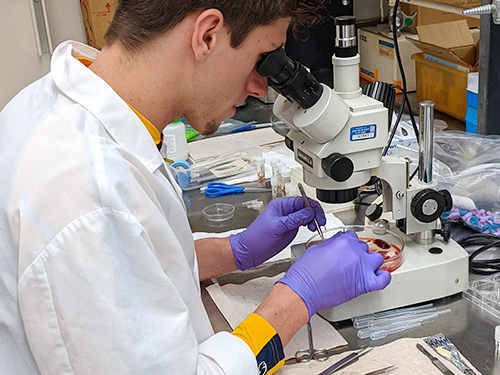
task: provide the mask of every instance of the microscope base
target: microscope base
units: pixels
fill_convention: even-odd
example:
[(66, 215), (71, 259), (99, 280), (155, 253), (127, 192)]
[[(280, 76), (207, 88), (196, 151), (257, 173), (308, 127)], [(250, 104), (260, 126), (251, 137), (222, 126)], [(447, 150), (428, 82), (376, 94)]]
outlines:
[[(320, 311), (319, 314), (329, 321), (336, 322), (363, 315), (420, 303), (449, 296), (463, 291), (467, 284), (469, 275), (468, 268), (468, 253), (452, 239), (447, 244), (437, 236), (434, 243), (430, 245), (418, 245), (409, 237), (401, 233), (396, 228), (390, 228), (401, 236), (405, 243), (405, 258), (402, 266), (393, 272), (391, 283), (384, 290), (370, 293), (360, 296), (353, 300), (331, 309)], [(304, 250), (304, 246), (291, 249), (297, 258)], [(441, 253), (430, 253), (431, 249), (442, 249)]]
[[(419, 303), (449, 296), (463, 291), (467, 284), (469, 275), (468, 268), (468, 253), (452, 239), (447, 244), (437, 237), (434, 243), (430, 245), (418, 245), (408, 236), (399, 233), (405, 242), (405, 257), (403, 265), (392, 273), (392, 281), (386, 289), (364, 295), (332, 309), (321, 311), (320, 315), (330, 321), (336, 322), (358, 316)], [(436, 254), (431, 253), (432, 249), (441, 249), (442, 253)]]

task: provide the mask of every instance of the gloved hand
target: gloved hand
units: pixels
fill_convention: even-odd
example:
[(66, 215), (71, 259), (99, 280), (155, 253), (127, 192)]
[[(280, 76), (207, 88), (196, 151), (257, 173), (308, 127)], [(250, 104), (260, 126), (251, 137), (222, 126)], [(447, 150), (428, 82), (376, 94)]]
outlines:
[(300, 197), (274, 198), (257, 218), (246, 230), (235, 235), (230, 235), (230, 244), (236, 260), (237, 267), (241, 270), (245, 270), (259, 265), (277, 254), (290, 244), (295, 237), (300, 226), (305, 225), (312, 231), (316, 230), (312, 221), (315, 217), (319, 225), (326, 225), (326, 219), (323, 210), (318, 202), (310, 199), (311, 208), (305, 207), (304, 200)]
[(309, 318), (317, 312), (321, 310), (334, 307), (350, 300), (362, 294), (383, 289), (389, 284), (391, 277), (389, 272), (377, 269), (383, 264), (383, 256), (377, 253), (368, 251), (368, 245), (359, 239), (354, 232), (350, 231), (344, 233), (340, 232), (321, 243), (309, 247), (290, 268), (279, 282), (287, 285), (299, 295), (305, 303), (309, 311)]

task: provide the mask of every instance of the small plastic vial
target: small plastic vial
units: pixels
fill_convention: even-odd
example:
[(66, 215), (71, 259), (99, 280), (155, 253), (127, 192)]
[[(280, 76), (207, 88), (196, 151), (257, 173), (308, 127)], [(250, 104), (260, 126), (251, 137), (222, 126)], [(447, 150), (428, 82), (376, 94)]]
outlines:
[(296, 189), (295, 185), (294, 185), (290, 182), (285, 184), (285, 189), (286, 195), (287, 197), (296, 196)]
[(255, 162), (257, 167), (257, 178), (258, 186), (261, 187), (265, 187), (265, 158), (260, 156), (255, 158)]
[(500, 325), (499, 325), (495, 327), (495, 356), (498, 357), (500, 356)]
[(276, 164), (280, 163), (280, 160), (278, 159), (273, 159), (270, 161), (270, 165), (272, 170), (272, 176), (277, 176), (277, 173)]
[(272, 176), (270, 179), (272, 192), (272, 197), (273, 199), (277, 197), (277, 178), (276, 176)]
[(291, 183), (291, 171), (289, 168), (285, 168), (280, 171), (281, 176), (281, 180), (282, 196), (287, 196), (286, 191), (286, 185), (290, 183)]
[(284, 185), (282, 175), (282, 171), (285, 167), (284, 164), (278, 164), (277, 177), (277, 196), (279, 197), (283, 197), (284, 195)]

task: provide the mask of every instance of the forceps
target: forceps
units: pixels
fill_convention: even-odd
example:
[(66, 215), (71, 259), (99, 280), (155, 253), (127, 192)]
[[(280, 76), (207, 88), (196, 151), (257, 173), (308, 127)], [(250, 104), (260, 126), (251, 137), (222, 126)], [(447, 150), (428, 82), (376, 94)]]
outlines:
[(295, 357), (298, 362), (302, 363), (311, 361), (313, 359), (319, 361), (326, 361), (330, 355), (327, 350), (323, 348), (315, 349), (313, 343), (312, 330), (310, 322), (308, 322), (307, 325), (308, 338), (309, 348), (307, 349), (298, 350), (295, 354)]
[(377, 370), (366, 373), (363, 375), (376, 375), (387, 374), (392, 372), (398, 368), (398, 366), (396, 365), (391, 365)]

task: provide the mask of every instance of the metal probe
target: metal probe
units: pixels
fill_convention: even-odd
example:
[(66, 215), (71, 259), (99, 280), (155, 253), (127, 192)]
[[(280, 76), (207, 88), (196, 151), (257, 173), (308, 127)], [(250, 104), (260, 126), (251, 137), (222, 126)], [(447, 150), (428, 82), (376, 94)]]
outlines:
[[(301, 183), (298, 183), (298, 188), (301, 194), (305, 204), (305, 206), (310, 208), (311, 206), (308, 198)], [(318, 234), (322, 240), (324, 240), (324, 236), (320, 227), (315, 217), (313, 220), (313, 222), (314, 224), (318, 233)]]

